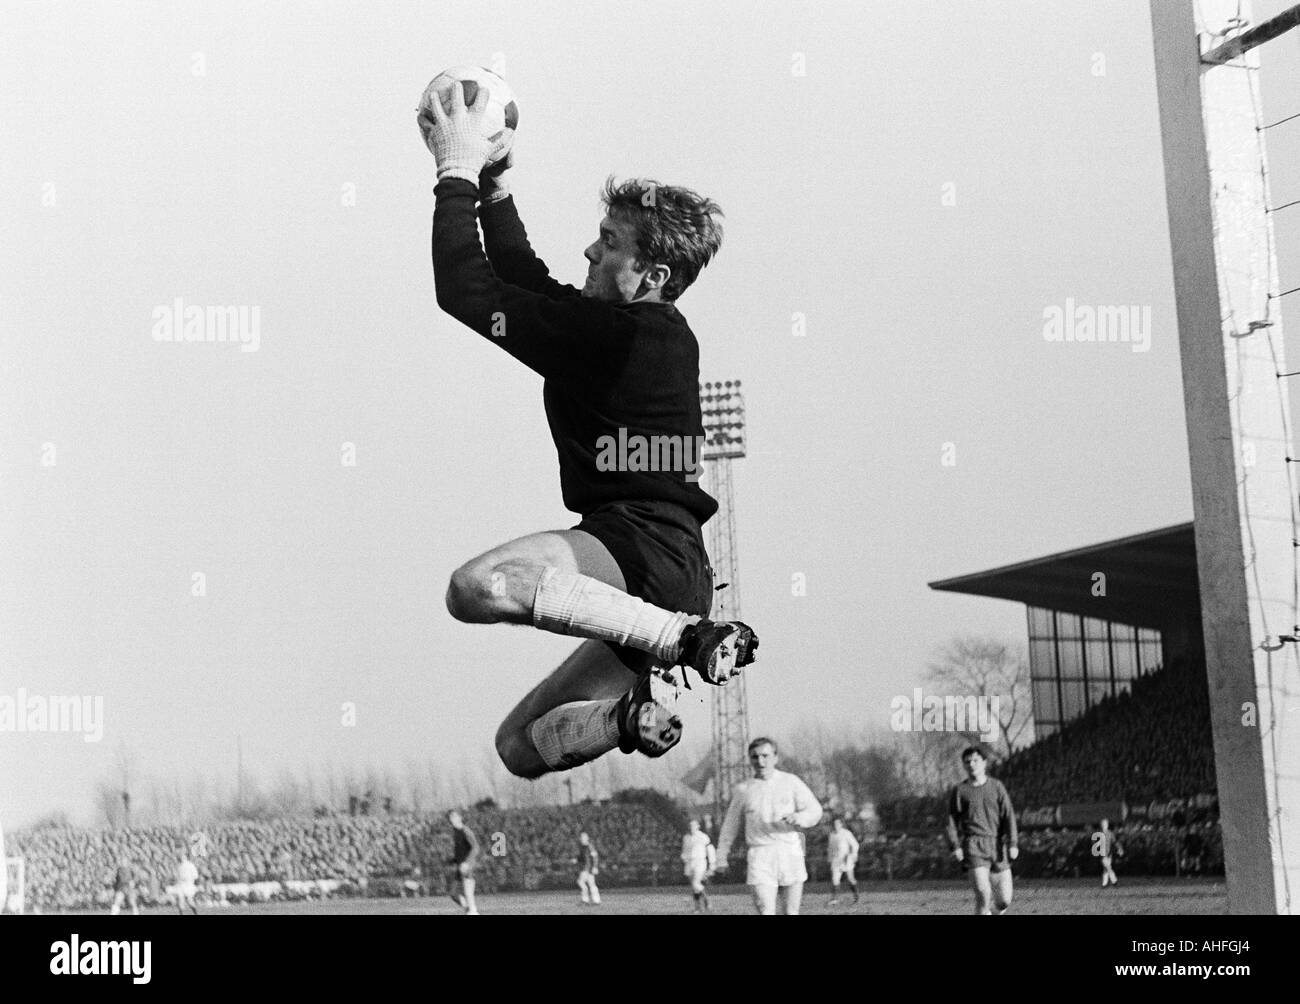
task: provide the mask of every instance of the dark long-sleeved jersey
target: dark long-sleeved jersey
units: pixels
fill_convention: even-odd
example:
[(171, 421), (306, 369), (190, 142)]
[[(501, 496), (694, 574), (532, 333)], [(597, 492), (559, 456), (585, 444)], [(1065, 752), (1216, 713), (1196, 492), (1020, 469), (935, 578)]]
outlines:
[[(563, 504), (583, 516), (608, 501), (661, 500), (681, 504), (703, 524), (717, 511), (717, 502), (697, 484), (703, 431), (699, 394), (698, 342), (681, 313), (670, 303), (640, 302), (615, 304), (583, 297), (577, 288), (557, 282), (531, 248), (511, 197), (476, 210), (477, 189), (468, 181), (450, 178), (437, 184), (431, 253), (439, 307), (544, 377), (543, 401), (559, 461)], [(477, 224), (481, 221), (487, 251), (479, 244)]]
[(129, 863), (121, 863), (114, 873), (113, 889), (120, 891), (125, 891), (134, 888), (138, 881), (138, 874), (135, 866)]
[(479, 854), (479, 842), (468, 826), (453, 829), (453, 863), (458, 864), (466, 864), (471, 868), (476, 865)]
[(1009, 795), (1001, 782), (993, 778), (987, 778), (984, 784), (978, 786), (967, 780), (955, 786), (949, 796), (947, 833), (950, 846), (956, 849), (966, 838), (991, 837), (1003, 837), (1010, 848), (1018, 845), (1018, 832), (1015, 814)]

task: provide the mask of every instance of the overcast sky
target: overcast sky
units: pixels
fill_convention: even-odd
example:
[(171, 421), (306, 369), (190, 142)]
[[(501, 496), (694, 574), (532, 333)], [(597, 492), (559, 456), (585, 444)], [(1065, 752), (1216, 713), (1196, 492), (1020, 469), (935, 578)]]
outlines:
[[(961, 632), (1025, 643), (1022, 605), (932, 592), (926, 582), (1186, 521), (1191, 503), (1147, 3), (538, 3), (199, 4), (4, 4), (0, 90), (0, 694), (101, 695), (104, 737), (0, 733), (0, 809), (11, 826), (58, 808), (91, 822), (93, 788), (124, 748), (149, 775), (231, 775), (237, 736), (254, 775), (317, 764), (389, 765), (480, 757), (506, 711), (576, 643), (530, 630), (458, 625), (442, 606), (448, 574), (464, 560), (510, 537), (578, 522), (563, 509), (538, 377), (437, 310), (428, 251), (434, 165), (414, 126), (414, 106), (428, 80), (448, 64), (497, 61), (516, 92), (521, 114), (513, 190), (534, 245), (562, 281), (581, 281), (607, 174), (688, 185), (720, 201), (727, 223), (722, 253), (678, 304), (700, 340), (703, 379), (743, 379), (751, 453), (735, 467), (744, 615), (762, 636), (762, 658), (748, 674), (752, 730), (783, 736), (803, 726), (886, 728), (892, 696), (910, 692), (936, 648)], [(1046, 342), (1044, 310), (1067, 303), (1151, 308), (1150, 347)], [(175, 302), (259, 309), (258, 348), (155, 341), (154, 310)], [(1277, 119), (1300, 89), (1300, 46), (1287, 39), (1265, 54), (1265, 110)], [(1276, 203), (1300, 196), (1300, 130), (1270, 132)], [(1297, 285), (1300, 218), (1278, 224), (1284, 288)], [(694, 749), (708, 737), (707, 694), (695, 689), (685, 715)], [(685, 754), (658, 762), (666, 778), (691, 766)]]

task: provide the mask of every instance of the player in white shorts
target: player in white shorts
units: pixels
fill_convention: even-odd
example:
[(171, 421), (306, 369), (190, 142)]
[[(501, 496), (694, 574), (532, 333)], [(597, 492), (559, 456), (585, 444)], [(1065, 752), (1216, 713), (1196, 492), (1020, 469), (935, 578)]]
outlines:
[(176, 870), (176, 888), (175, 897), (178, 913), (183, 915), (187, 906), (196, 917), (198, 913), (196, 902), (197, 884), (199, 876), (198, 869), (184, 852)]
[(581, 902), (600, 906), (601, 901), (596, 879), (599, 869), (599, 854), (596, 848), (591, 842), (588, 834), (584, 831), (579, 834), (579, 849), (576, 861), (579, 867), (577, 883), (580, 890)]
[(709, 873), (714, 869), (716, 861), (715, 850), (709, 837), (701, 828), (697, 819), (691, 819), (689, 823), (689, 831), (683, 838), (681, 857), (684, 864), (684, 873), (691, 885), (694, 902), (694, 912), (709, 912), (709, 903), (705, 887), (705, 881)]
[(840, 817), (833, 820), (832, 831), (828, 838), (828, 859), (831, 873), (832, 891), (828, 905), (838, 904), (838, 892), (841, 879), (846, 879), (853, 895), (854, 904), (858, 903), (859, 895), (854, 874), (859, 849), (859, 843)]
[(740, 785), (733, 797), (719, 837), (716, 871), (725, 871), (730, 849), (743, 822), (748, 849), (746, 882), (750, 886), (757, 912), (763, 915), (775, 915), (778, 890), (785, 892), (785, 913), (792, 916), (799, 913), (803, 884), (807, 879), (801, 831), (816, 825), (823, 815), (821, 805), (805, 784), (795, 775), (777, 770), (778, 755), (775, 743), (764, 736), (749, 743), (749, 757), (755, 778)]

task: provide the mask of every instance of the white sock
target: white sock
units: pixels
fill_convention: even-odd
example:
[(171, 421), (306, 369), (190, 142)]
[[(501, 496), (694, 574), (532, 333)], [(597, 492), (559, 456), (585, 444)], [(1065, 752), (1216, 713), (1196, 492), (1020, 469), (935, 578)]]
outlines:
[(669, 665), (675, 664), (680, 655), (679, 641), (683, 628), (696, 618), (684, 613), (666, 611), (593, 578), (579, 574), (560, 573), (554, 566), (543, 570), (533, 600), (533, 621), (535, 626), (556, 633), (606, 641), (648, 652)]
[(616, 711), (619, 700), (582, 701), (563, 704), (542, 715), (531, 724), (529, 732), (535, 749), (547, 765), (557, 771), (567, 770), (600, 757), (619, 745), (619, 732)]

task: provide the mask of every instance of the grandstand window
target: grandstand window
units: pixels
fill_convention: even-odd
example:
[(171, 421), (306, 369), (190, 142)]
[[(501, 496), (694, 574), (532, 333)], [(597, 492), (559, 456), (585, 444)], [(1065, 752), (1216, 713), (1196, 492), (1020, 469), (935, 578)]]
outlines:
[(1117, 641), (1113, 648), (1113, 658), (1114, 676), (1117, 681), (1129, 681), (1137, 675), (1137, 666), (1135, 646), (1131, 639), (1125, 644)]
[(1082, 642), (1071, 639), (1062, 639), (1058, 646), (1058, 654), (1060, 674), (1064, 677), (1072, 677), (1081, 678), (1083, 674), (1083, 665)]
[(1085, 643), (1085, 655), (1087, 667), (1087, 677), (1090, 682), (1102, 682), (1108, 685), (1111, 678), (1109, 647), (1105, 639), (1098, 641), (1089, 641)]
[(1056, 673), (1054, 655), (1054, 643), (1050, 640), (1030, 640), (1030, 658), (1031, 676), (1054, 677)]
[(1035, 722), (1036, 731), (1042, 723), (1059, 721), (1060, 717), (1057, 696), (1056, 680), (1052, 678), (1046, 679), (1036, 679), (1032, 681)]
[(1081, 622), (1082, 618), (1074, 614), (1057, 612), (1057, 634), (1060, 639), (1081, 639), (1083, 636)]
[(1086, 710), (1085, 685), (1082, 679), (1063, 678), (1061, 682), (1062, 708), (1061, 718), (1065, 721), (1069, 721), (1079, 716)]
[(1161, 647), (1159, 643), (1141, 642), (1139, 646), (1139, 657), (1140, 671), (1145, 674), (1161, 666)]
[(1159, 666), (1162, 657), (1161, 636), (1158, 630), (1041, 608), (1027, 607), (1034, 721), (1037, 735), (1048, 736), (1105, 698), (1127, 690), (1132, 679)]

